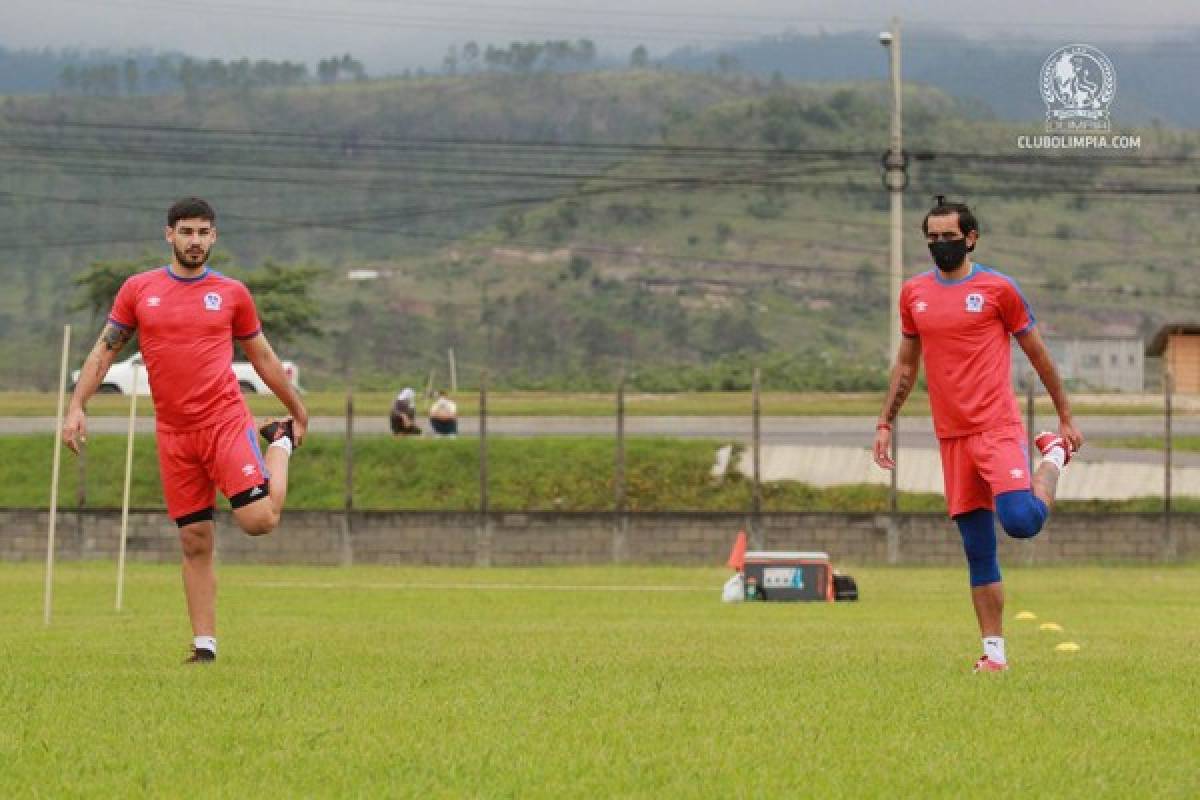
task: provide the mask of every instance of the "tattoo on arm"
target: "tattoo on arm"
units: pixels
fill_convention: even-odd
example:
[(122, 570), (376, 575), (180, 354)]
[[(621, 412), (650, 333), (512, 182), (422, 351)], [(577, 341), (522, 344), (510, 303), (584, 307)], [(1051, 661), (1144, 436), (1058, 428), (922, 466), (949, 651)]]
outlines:
[(906, 400), (912, 388), (912, 380), (908, 375), (902, 374), (898, 376), (894, 393), (889, 404), (886, 419), (889, 421), (894, 421)]
[(119, 352), (130, 340), (133, 334), (132, 330), (125, 329), (109, 323), (105, 328), (101, 335), (100, 340), (108, 351)]

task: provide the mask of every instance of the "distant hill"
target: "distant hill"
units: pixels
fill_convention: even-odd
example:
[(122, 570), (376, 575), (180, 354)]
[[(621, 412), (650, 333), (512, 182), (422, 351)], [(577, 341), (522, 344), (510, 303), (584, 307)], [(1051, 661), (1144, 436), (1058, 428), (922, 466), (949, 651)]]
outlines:
[[(1155, 43), (1112, 43), (1079, 36), (1038, 41), (1000, 37), (988, 42), (955, 34), (916, 28), (903, 32), (903, 79), (937, 88), (963, 101), (974, 115), (1016, 121), (1038, 121), (1044, 114), (1037, 87), (1043, 61), (1056, 48), (1081, 38), (1100, 47), (1114, 63), (1119, 88), (1113, 111), (1117, 126), (1146, 126), (1157, 121), (1172, 127), (1200, 128), (1200, 84), (1193, 79), (1200, 56), (1200, 30), (1184, 28)], [(709, 49), (684, 48), (654, 59), (669, 69), (718, 72), (724, 69), (769, 78), (776, 73), (791, 81), (812, 82), (878, 81), (887, 78), (887, 62), (874, 30), (814, 35), (787, 33)], [(74, 89), (64, 85), (63, 69), (111, 64), (123, 74), (112, 76), (124, 94), (124, 64), (134, 60), (142, 77), (134, 93), (160, 93), (170, 84), (153, 78), (168, 64), (178, 64), (187, 57), (177, 53), (58, 50), (17, 50), (0, 47), (0, 94), (41, 94)], [(426, 73), (518, 69), (521, 56), (535, 51), (539, 43), (504, 42), (500, 47), (476, 46), (479, 55), (471, 61), (460, 53), (451, 64), (429, 64)], [(613, 64), (603, 56), (580, 60), (536, 62), (534, 70), (612, 70)], [(309, 81), (319, 78), (319, 65), (311, 65)]]
[[(497, 384), (524, 387), (608, 387), (623, 365), (643, 389), (743, 387), (758, 362), (775, 388), (872, 388), (883, 380), (888, 319), (886, 196), (880, 184), (879, 158), (886, 144), (888, 109), (882, 83), (800, 84), (748, 75), (646, 70), (564, 74), (494, 74), (133, 98), (9, 97), (0, 106), (0, 159), (6, 163), (0, 248), (0, 387), (50, 386), (55, 338), (64, 319), (81, 325), (80, 359), (98, 322), (68, 309), (75, 292), (70, 280), (94, 259), (134, 259), (162, 263), (162, 212), (173, 197), (195, 193), (214, 200), (228, 267), (252, 271), (267, 261), (320, 266), (321, 336), (288, 348), (313, 388), (335, 383), (352, 355), (358, 381), (381, 387), (446, 378), (446, 351), (454, 347), (462, 380), (473, 380), (486, 364)], [(1047, 330), (1074, 335), (1143, 335), (1165, 320), (1193, 317), (1200, 283), (1190, 255), (1200, 238), (1195, 193), (1200, 135), (1166, 129), (1148, 130), (1140, 153), (1061, 156), (1018, 151), (1015, 137), (1030, 125), (981, 118), (976, 107), (935, 89), (910, 83), (905, 96), (907, 147), (913, 155), (906, 224), (907, 274), (929, 268), (917, 224), (936, 192), (971, 201), (985, 226), (978, 259), (1019, 279)], [(347, 269), (369, 266), (382, 276), (375, 284), (350, 284)]]
[(28, 95), (52, 93), (63, 88), (63, 72), (65, 68), (84, 68), (112, 65), (121, 67), (132, 61), (143, 74), (151, 73), (161, 61), (174, 62), (183, 57), (173, 53), (156, 53), (143, 49), (122, 52), (100, 49), (85, 50), (44, 48), (40, 49), (14, 49), (0, 46), (0, 95)]
[[(916, 31), (903, 33), (903, 79), (939, 88), (972, 104), (982, 114), (989, 112), (1002, 119), (1038, 121), (1045, 114), (1038, 90), (1040, 69), (1052, 50), (1076, 40), (1033, 42), (1026, 40), (1007, 41), (1001, 37), (991, 44), (946, 33)], [(791, 80), (805, 81), (887, 80), (888, 63), (874, 31), (823, 35), (787, 35), (771, 37), (709, 51), (681, 50), (664, 57), (663, 63), (673, 68), (718, 71), (723, 62), (730, 68), (766, 77), (776, 72)], [(1147, 125), (1157, 120), (1174, 127), (1200, 128), (1200, 84), (1194, 80), (1200, 48), (1200, 30), (1182, 30), (1168, 40), (1155, 44), (1094, 43), (1113, 61), (1118, 87), (1112, 114), (1117, 125)]]

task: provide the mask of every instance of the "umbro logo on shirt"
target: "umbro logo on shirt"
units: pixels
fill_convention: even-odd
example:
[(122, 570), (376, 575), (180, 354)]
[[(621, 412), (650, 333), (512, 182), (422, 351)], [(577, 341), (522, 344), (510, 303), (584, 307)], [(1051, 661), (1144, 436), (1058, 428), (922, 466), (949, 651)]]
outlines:
[(1009, 470), (1010, 477), (1013, 479), (1019, 479), (1025, 476), (1025, 472), (1022, 468), (1014, 468)]
[(161, 298), (157, 296), (150, 296), (147, 300), (147, 307), (158, 307), (161, 303)]
[(256, 469), (254, 465), (250, 464), (245, 464), (242, 468), (243, 474), (247, 476), (253, 475)]
[(928, 304), (925, 300), (916, 302), (914, 307), (916, 313), (922, 313), (928, 310)]

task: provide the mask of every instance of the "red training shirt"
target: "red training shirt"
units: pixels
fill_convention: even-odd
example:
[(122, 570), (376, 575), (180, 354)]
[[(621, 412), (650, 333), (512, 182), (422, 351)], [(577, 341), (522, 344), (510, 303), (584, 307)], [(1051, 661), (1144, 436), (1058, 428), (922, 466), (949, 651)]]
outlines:
[(251, 339), (262, 331), (252, 297), (243, 283), (208, 269), (194, 278), (181, 278), (165, 267), (133, 275), (123, 283), (114, 302), (108, 321), (127, 330), (138, 330), (141, 350), (154, 401), (157, 430), (173, 432), (203, 429), (249, 412), (232, 369), (233, 339)]
[(1013, 279), (988, 267), (972, 263), (969, 275), (957, 281), (947, 281), (936, 269), (913, 277), (904, 283), (899, 299), (902, 333), (907, 337), (920, 339), (936, 436), (941, 439), (963, 436), (1021, 422), (1018, 403), (1011, 385), (1011, 351), (1008, 337), (1030, 331), (1037, 320)]

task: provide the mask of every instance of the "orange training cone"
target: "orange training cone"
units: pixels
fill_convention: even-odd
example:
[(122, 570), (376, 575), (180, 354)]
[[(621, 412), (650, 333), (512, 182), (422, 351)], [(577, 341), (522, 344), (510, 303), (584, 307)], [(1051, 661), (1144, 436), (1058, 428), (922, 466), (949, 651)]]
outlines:
[(731, 568), (738, 571), (742, 570), (744, 566), (745, 554), (747, 547), (747, 535), (743, 529), (737, 535), (729, 558), (726, 564)]

